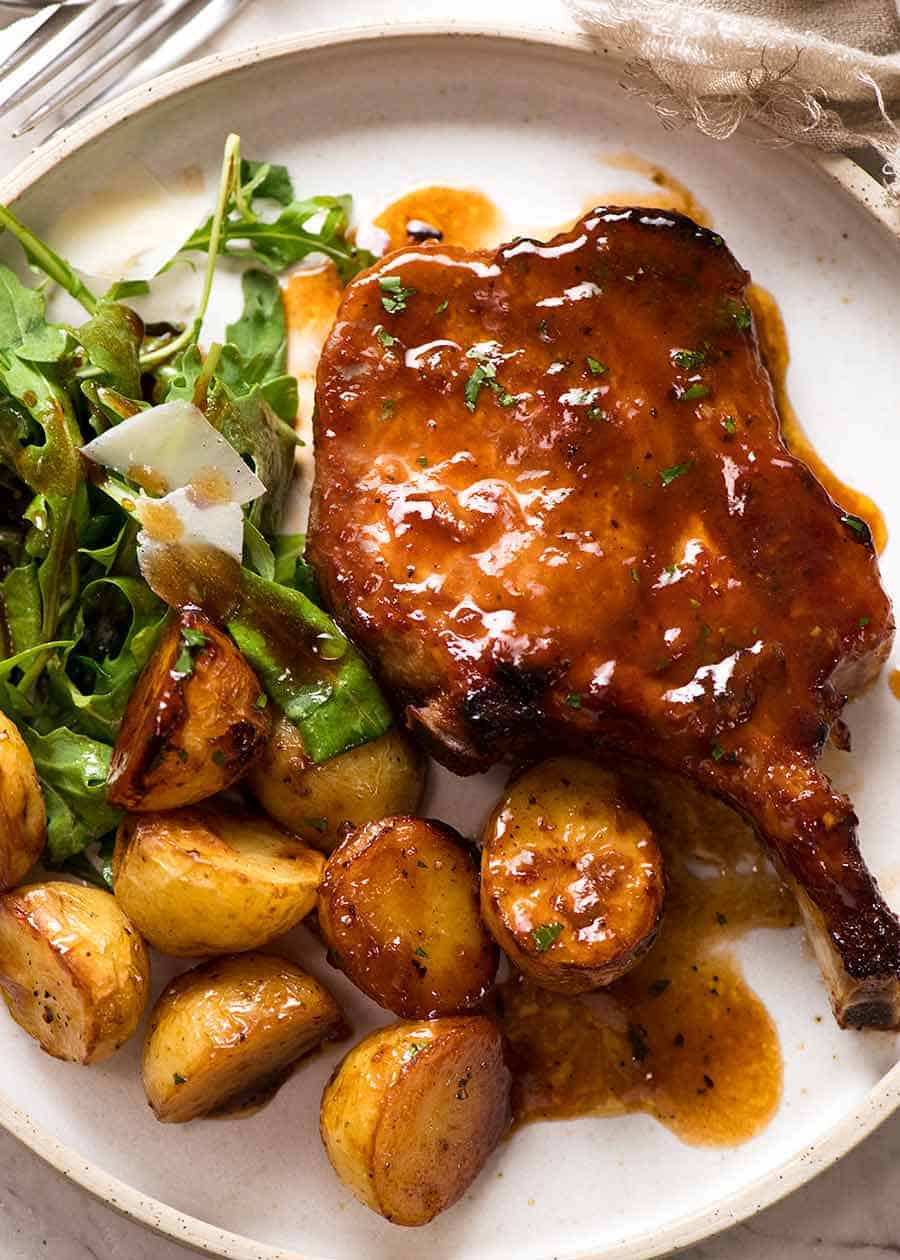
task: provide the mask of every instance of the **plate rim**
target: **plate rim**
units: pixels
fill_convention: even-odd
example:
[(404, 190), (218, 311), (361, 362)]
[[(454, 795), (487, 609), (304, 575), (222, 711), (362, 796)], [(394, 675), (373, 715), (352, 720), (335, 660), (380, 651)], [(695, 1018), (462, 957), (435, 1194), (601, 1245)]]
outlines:
[[(550, 25), (534, 25), (525, 30), (511, 22), (466, 20), (387, 21), (381, 24), (354, 24), (279, 37), (186, 63), (101, 105), (26, 156), (0, 182), (0, 201), (11, 205), (62, 161), (138, 115), (187, 90), (257, 64), (338, 47), (389, 39), (395, 43), (438, 39), (504, 41), (595, 56), (606, 61), (622, 59), (616, 50), (600, 49), (586, 33)], [(745, 1220), (782, 1199), (837, 1162), (900, 1107), (900, 1061), (875, 1084), (858, 1106), (815, 1142), (710, 1207), (684, 1215), (663, 1228), (601, 1249), (571, 1251), (558, 1260), (648, 1260), (688, 1247)], [(256, 1241), (183, 1212), (119, 1179), (50, 1134), (0, 1092), (0, 1125), (57, 1171), (122, 1216), (197, 1252), (230, 1260), (322, 1260), (305, 1253)], [(872, 221), (900, 244), (900, 208), (873, 177), (849, 157), (797, 145), (791, 153), (840, 185), (845, 194), (865, 210)]]

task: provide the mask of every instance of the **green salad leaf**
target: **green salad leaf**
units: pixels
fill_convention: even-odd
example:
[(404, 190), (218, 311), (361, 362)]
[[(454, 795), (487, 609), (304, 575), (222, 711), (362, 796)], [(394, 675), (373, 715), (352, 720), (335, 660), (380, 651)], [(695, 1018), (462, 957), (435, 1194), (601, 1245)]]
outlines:
[(47, 856), (54, 863), (60, 863), (117, 827), (121, 813), (107, 804), (105, 792), (112, 746), (60, 727), (46, 734), (39, 734), (26, 725), (20, 725), (21, 733), (30, 751), (42, 785), (48, 812)]
[(346, 749), (379, 737), (393, 722), (390, 711), (363, 660), (328, 615), (302, 593), (243, 570), (239, 608), (228, 621), (228, 629), (243, 654), (256, 671), (268, 695), (300, 731), (307, 753), (319, 763)]
[[(183, 248), (207, 252), (199, 301), (190, 322), (146, 324), (127, 303), (151, 292), (147, 280), (120, 281), (98, 298), (74, 268), (1, 205), (0, 228), (14, 237), (45, 281), (33, 288), (0, 264), (0, 708), (18, 725), (34, 760), (48, 809), (47, 863), (109, 886), (112, 835), (121, 815), (106, 802), (106, 784), (112, 752), (128, 701), (171, 613), (140, 573), (136, 505), (142, 491), (129, 476), (91, 470), (80, 450), (90, 439), (152, 405), (172, 399), (192, 400), (263, 481), (267, 492), (244, 508), (244, 565), (237, 604), (226, 625), (274, 700), (297, 726), (312, 757), (320, 761), (383, 733), (392, 715), (363, 660), (321, 606), (301, 535), (281, 534), (284, 507), (295, 471), (297, 381), (287, 373), (287, 325), (277, 272), (311, 255), (331, 258), (346, 281), (372, 260), (348, 239), (350, 198), (316, 197), (298, 201), (286, 167), (241, 159), (239, 137), (228, 136), (214, 211)], [(224, 344), (200, 342), (218, 261), (225, 255), (255, 263), (242, 275), (242, 311), (226, 328)], [(44, 302), (55, 285), (71, 295), (88, 314), (81, 326), (51, 322)]]
[[(312, 255), (321, 255), (333, 261), (345, 283), (375, 260), (371, 254), (356, 247), (347, 238), (352, 200), (349, 196), (320, 196), (297, 201), (286, 168), (246, 161), (235, 164), (240, 175), (232, 180), (217, 251), (232, 257), (248, 260), (277, 273)], [(213, 242), (215, 216), (210, 216), (185, 242), (179, 253), (196, 251), (207, 252)], [(259, 200), (275, 200), (282, 208), (274, 219), (261, 218), (257, 204)]]

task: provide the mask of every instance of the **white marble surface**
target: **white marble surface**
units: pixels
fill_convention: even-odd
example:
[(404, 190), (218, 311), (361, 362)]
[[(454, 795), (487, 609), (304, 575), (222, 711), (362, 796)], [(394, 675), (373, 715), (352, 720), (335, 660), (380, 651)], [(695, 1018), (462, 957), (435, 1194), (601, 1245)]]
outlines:
[[(853, 1254), (866, 1260), (883, 1260), (900, 1255), (900, 1115), (818, 1180), (749, 1222), (683, 1254), (686, 1260), (801, 1260), (813, 1255), (819, 1260), (843, 1260)], [(0, 1260), (179, 1260), (188, 1253), (112, 1213), (52, 1170), (12, 1138), (0, 1132)], [(433, 0), (252, 0), (207, 49), (238, 47), (273, 33), (412, 18), (431, 21), (452, 14), (451, 22), (485, 14), (483, 0), (455, 0), (452, 6)], [(567, 23), (562, 0), (494, 0), (491, 12), (512, 11), (524, 26), (529, 20), (543, 25)], [(0, 132), (0, 162), (7, 167), (27, 154), (34, 142), (26, 138), (15, 143)]]

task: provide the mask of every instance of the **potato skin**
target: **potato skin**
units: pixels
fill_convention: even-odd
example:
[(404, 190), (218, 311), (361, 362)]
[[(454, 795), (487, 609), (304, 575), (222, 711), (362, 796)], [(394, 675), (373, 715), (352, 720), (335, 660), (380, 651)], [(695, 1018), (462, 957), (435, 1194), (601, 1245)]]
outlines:
[(46, 841), (46, 812), (43, 796), (31, 755), (14, 723), (0, 711), (0, 891), (13, 887), (21, 881), (42, 852)]
[(149, 943), (164, 953), (180, 957), (197, 957), (256, 949), (291, 929), (313, 908), (324, 864), (323, 856), (280, 828), (263, 815), (217, 799), (179, 810), (126, 815), (118, 830), (113, 857), (113, 878), (116, 898)]
[(248, 774), (246, 782), (265, 810), (283, 826), (329, 854), (352, 828), (389, 815), (414, 813), (420, 804), (425, 784), (425, 759), (405, 733), (394, 727), (382, 736), (317, 765), (305, 753), (302, 737), (293, 724), (282, 715), (277, 719), (269, 741)]
[(360, 989), (386, 1009), (409, 1019), (462, 1012), (477, 1007), (494, 982), (500, 954), (482, 922), (478, 908), (478, 863), (464, 840), (445, 823), (401, 816), (368, 824), (351, 833), (328, 860), (319, 893), (318, 920), (323, 938), (335, 955), (337, 964)]
[(328, 990), (289, 961), (266, 954), (250, 953), (209, 961), (174, 979), (162, 993), (152, 1012), (143, 1048), (142, 1077), (147, 1098), (158, 1120), (164, 1123), (183, 1123), (246, 1099), (256, 1091), (269, 1092), (286, 1078), (288, 1068), (317, 1045), (344, 1032), (340, 1009)]
[(549, 759), (529, 769), (511, 783), (486, 826), (483, 839), (480, 909), (490, 931), (514, 965), (545, 988), (574, 994), (611, 983), (633, 966), (654, 942), (661, 918), (665, 893), (665, 879), (660, 851), (646, 822), (624, 802), (616, 776), (591, 762), (562, 757)]
[(393, 1223), (408, 1226), (424, 1225), (460, 1198), (481, 1169), (509, 1124), (511, 1075), (505, 1060), (502, 1036), (496, 1026), (484, 1016), (462, 1016), (417, 1023), (408, 1021), (377, 1030), (351, 1050), (336, 1069), (323, 1092), (319, 1128), (327, 1153), (339, 1177), (361, 1202)]
[[(258, 679), (231, 639), (194, 609), (185, 609), (174, 615), (129, 699), (110, 764), (107, 795), (111, 804), (132, 811), (171, 809), (201, 801), (227, 788), (243, 775), (269, 735), (271, 719), (259, 700), (263, 694)], [(182, 672), (179, 665), (187, 651), (192, 658), (188, 672)], [(189, 641), (203, 635), (203, 641), (195, 646)]]
[(100, 889), (61, 881), (28, 885), (0, 896), (0, 987), (12, 1017), (54, 1057), (83, 1064), (96, 1063), (107, 1059), (134, 1033), (146, 1005), (149, 988), (149, 965), (145, 944), (112, 895)]

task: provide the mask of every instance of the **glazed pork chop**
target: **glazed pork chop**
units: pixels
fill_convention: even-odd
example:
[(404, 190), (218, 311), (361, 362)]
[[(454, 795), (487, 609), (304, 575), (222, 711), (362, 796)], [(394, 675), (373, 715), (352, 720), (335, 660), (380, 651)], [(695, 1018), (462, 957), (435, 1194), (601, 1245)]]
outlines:
[(307, 550), (331, 609), (365, 652), (434, 757), (460, 773), (479, 771), (504, 758), (529, 758), (562, 749), (590, 757), (629, 756), (677, 770), (738, 807), (751, 819), (796, 888), (841, 1024), (895, 1027), (900, 1021), (900, 928), (858, 852), (854, 808), (815, 766), (829, 733), (842, 739), (841, 706), (876, 677), (892, 643), (893, 621), (867, 525), (834, 504), (806, 466), (787, 451), (746, 298), (747, 275), (717, 235), (676, 214), (649, 209), (603, 208), (546, 244), (524, 239), (480, 255), (432, 243), (390, 254), (348, 287), (318, 370), (316, 466)]

